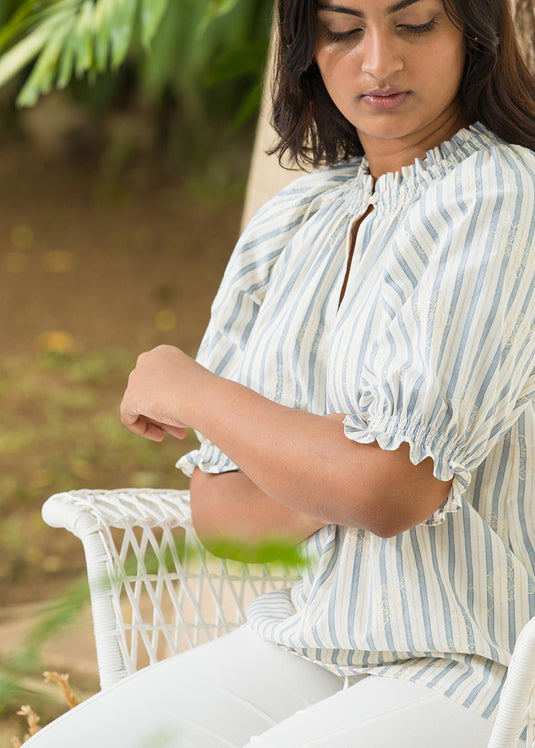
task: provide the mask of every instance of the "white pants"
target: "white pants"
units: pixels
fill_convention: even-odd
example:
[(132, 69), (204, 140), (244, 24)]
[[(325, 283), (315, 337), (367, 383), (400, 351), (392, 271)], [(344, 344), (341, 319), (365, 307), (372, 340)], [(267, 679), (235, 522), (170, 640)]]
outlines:
[(307, 661), (264, 641), (248, 628), (244, 627), (229, 635), (135, 673), (114, 687), (94, 696), (43, 729), (25, 744), (29, 748), (249, 748), (293, 748), (304, 746), (318, 748), (385, 748), (389, 746), (419, 748), (485, 748), (491, 731), (491, 724), (485, 719), (426, 687), (406, 681), (374, 676), (356, 677), (345, 690), (344, 680)]

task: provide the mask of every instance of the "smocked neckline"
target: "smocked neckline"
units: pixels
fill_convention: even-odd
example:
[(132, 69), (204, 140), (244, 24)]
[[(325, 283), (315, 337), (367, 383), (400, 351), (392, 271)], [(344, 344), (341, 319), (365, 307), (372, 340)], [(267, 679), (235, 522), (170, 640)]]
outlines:
[(377, 207), (384, 203), (389, 208), (410, 197), (424, 186), (437, 179), (443, 177), (450, 171), (475, 152), (492, 147), (503, 141), (479, 121), (467, 127), (461, 129), (448, 140), (427, 151), (424, 159), (417, 158), (413, 164), (402, 167), (400, 171), (384, 173), (376, 180), (371, 176), (366, 156), (362, 157), (356, 177), (358, 188), (348, 196), (351, 208), (366, 200)]

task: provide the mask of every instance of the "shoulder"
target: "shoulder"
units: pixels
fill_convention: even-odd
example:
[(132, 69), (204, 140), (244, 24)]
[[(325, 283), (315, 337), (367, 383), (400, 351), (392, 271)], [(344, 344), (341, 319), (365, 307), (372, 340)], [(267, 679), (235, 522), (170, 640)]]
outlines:
[[(512, 198), (535, 211), (535, 152), (525, 147), (507, 143), (495, 136), (491, 140), (487, 139), (471, 156), (460, 163), (459, 172), (465, 183), (472, 181), (474, 196), (478, 201), (485, 202), (492, 201), (497, 197)], [(530, 206), (525, 202), (531, 198)]]
[(474, 205), (475, 215), (480, 217), (496, 234), (509, 244), (515, 242), (517, 251), (523, 251), (527, 243), (533, 240), (535, 232), (535, 153), (529, 149), (519, 146), (501, 142), (488, 149), (481, 152), (475, 160), (472, 170), (472, 176), (474, 187)]
[(442, 177), (430, 184), (423, 196), (427, 217), (451, 220), (453, 228), (457, 227), (460, 232), (470, 229), (481, 239), (485, 231), (491, 231), (503, 236), (510, 232), (512, 227), (522, 230), (527, 238), (535, 229), (535, 153), (527, 148), (505, 142), (489, 130), (480, 127), (470, 138), (461, 143), (454, 157), (457, 162), (452, 168), (450, 163)]
[(528, 148), (507, 143), (493, 135), (492, 141), (487, 140), (456, 167), (447, 177), (448, 184), (437, 199), (429, 194), (433, 214), (430, 219), (434, 226), (441, 226), (446, 216), (449, 220), (449, 228), (443, 231), (440, 241), (445, 253), (454, 259), (455, 268), (464, 268), (469, 257), (482, 273), (484, 268), (501, 278), (508, 278), (513, 281), (525, 270), (529, 276), (535, 271), (535, 254), (531, 250), (535, 237), (535, 153)]
[(263, 234), (268, 226), (277, 226), (281, 228), (291, 228), (295, 229), (305, 221), (327, 202), (331, 204), (338, 194), (344, 194), (349, 184), (359, 173), (361, 159), (353, 159), (335, 166), (313, 171), (298, 177), (267, 202), (253, 217), (246, 229), (246, 234)]
[(297, 178), (266, 203), (253, 217), (244, 230), (231, 256), (225, 272), (222, 286), (225, 290), (229, 285), (234, 287), (247, 285), (259, 299), (268, 283), (272, 269), (280, 256), (291, 243), (300, 231), (320, 210), (329, 211), (336, 210), (336, 203), (342, 204), (352, 179), (358, 174), (361, 159), (356, 159), (336, 166), (311, 172)]

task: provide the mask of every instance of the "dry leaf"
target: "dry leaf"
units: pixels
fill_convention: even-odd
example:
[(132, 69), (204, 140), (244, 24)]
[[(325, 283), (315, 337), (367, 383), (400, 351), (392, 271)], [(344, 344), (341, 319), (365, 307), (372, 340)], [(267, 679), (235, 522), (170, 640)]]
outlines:
[(46, 671), (43, 675), (46, 683), (52, 681), (58, 684), (61, 690), (62, 694), (70, 708), (77, 706), (80, 702), (72, 690), (69, 683), (69, 674), (59, 674), (56, 672), (50, 672)]
[[(17, 713), (17, 715), (25, 717), (28, 724), (28, 732), (24, 737), (22, 742), (26, 742), (29, 738), (37, 733), (41, 729), (39, 725), (40, 718), (29, 705), (23, 705)], [(20, 748), (21, 742), (18, 737), (13, 737), (11, 742), (14, 748)]]

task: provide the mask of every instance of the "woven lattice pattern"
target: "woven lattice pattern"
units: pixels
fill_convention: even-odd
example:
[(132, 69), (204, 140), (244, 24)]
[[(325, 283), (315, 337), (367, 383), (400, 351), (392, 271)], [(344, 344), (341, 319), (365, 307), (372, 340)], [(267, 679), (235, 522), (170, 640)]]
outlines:
[(85, 550), (95, 626), (95, 633), (102, 687), (107, 687), (138, 668), (231, 631), (243, 622), (246, 604), (259, 594), (288, 584), (293, 575), (290, 571), (275, 565), (249, 565), (217, 559), (206, 552), (196, 537), (191, 522), (188, 492), (133, 489), (109, 491), (76, 491), (54, 495), (45, 504), (42, 515), (51, 526), (67, 528), (82, 540)]

